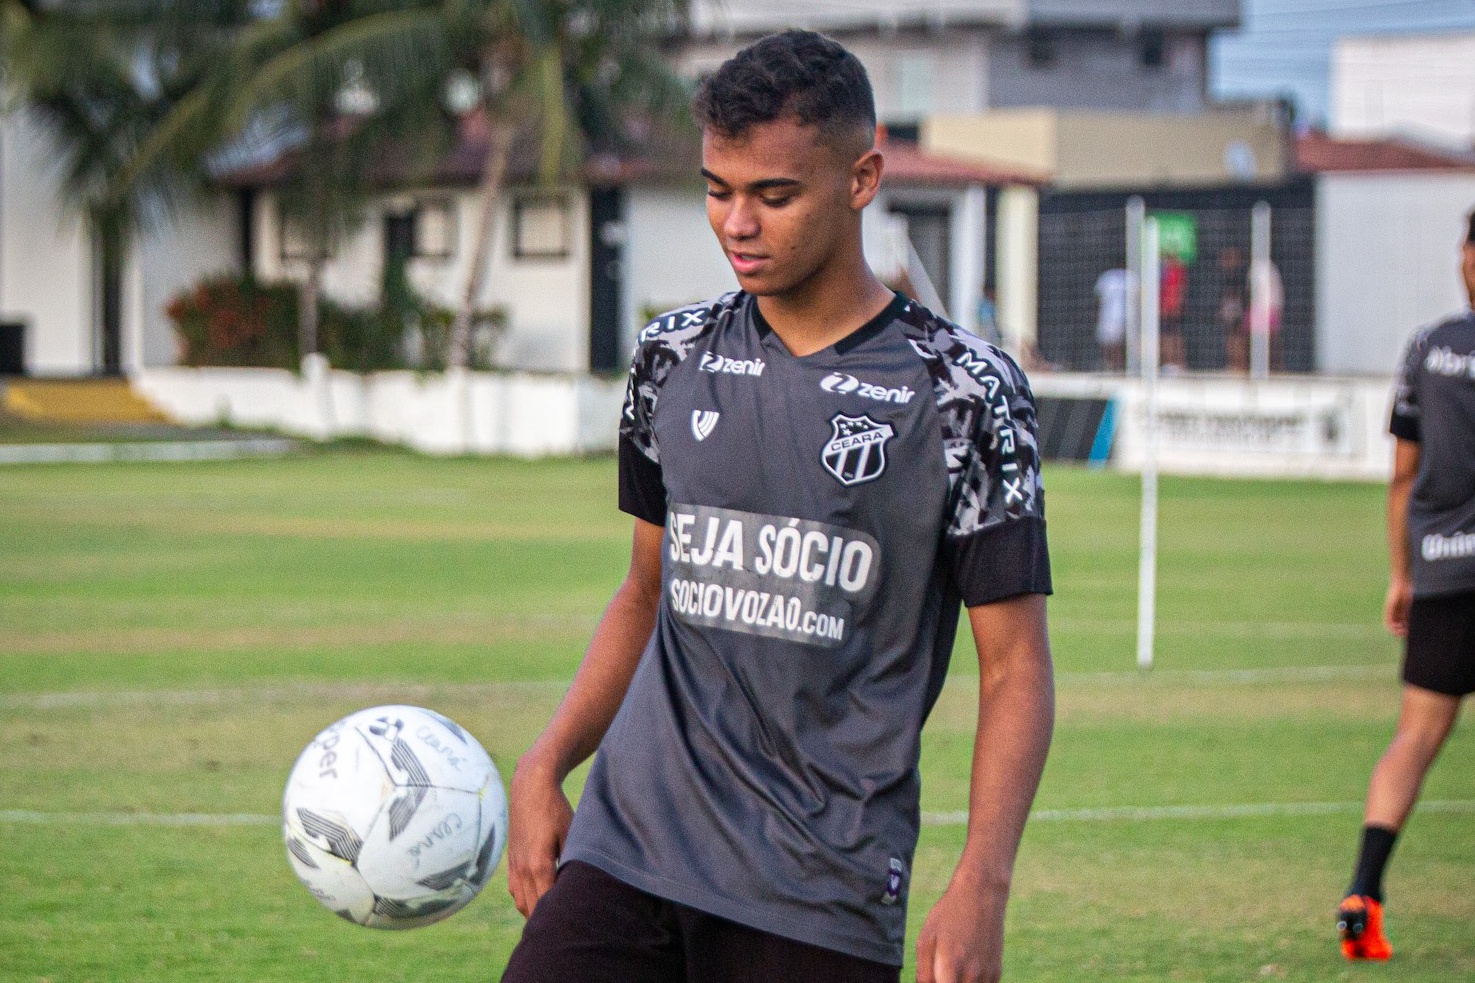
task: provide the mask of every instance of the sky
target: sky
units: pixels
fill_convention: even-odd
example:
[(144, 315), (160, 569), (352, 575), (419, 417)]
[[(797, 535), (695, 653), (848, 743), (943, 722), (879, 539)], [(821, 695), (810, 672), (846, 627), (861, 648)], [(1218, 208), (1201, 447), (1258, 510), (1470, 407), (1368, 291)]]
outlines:
[(1321, 125), (1327, 121), (1332, 47), (1338, 37), (1355, 35), (1429, 33), (1475, 30), (1475, 0), (1241, 0), (1241, 29), (1220, 34), (1211, 44), (1210, 75), (1214, 94), (1222, 98), (1292, 96), (1297, 104), (1298, 120)]

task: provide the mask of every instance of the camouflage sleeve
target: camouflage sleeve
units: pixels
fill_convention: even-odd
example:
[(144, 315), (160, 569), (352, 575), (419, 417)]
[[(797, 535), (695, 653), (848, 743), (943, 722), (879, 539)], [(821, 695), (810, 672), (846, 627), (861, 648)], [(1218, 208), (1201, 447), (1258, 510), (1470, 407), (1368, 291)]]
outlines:
[(1028, 593), (1051, 593), (1052, 589), (1044, 516), (1044, 501), (1034, 401), (1025, 376), (1012, 359), (992, 346), (960, 333), (946, 359), (953, 368), (953, 393), (939, 404), (945, 418), (944, 435), (950, 486), (944, 548), (963, 603), (972, 606)]
[(649, 326), (642, 332), (632, 359), (620, 422), (618, 446), (619, 478), (619, 508), (626, 513), (654, 524), (664, 524), (666, 508), (664, 484), (653, 421), (659, 387), (656, 372), (655, 348), (646, 337), (651, 330)]
[(731, 308), (731, 294), (714, 303), (693, 305), (663, 314), (641, 330), (633, 355), (619, 429), (619, 506), (621, 510), (655, 524), (664, 524), (667, 506), (655, 420), (660, 391), (673, 369), (682, 361), (720, 313)]
[(1417, 333), (1410, 340), (1404, 352), (1395, 384), (1392, 410), (1389, 425), (1389, 433), (1396, 438), (1418, 442), (1421, 438), (1421, 413), (1418, 390), (1418, 381), (1421, 367), (1425, 357), (1429, 332), (1425, 330)]

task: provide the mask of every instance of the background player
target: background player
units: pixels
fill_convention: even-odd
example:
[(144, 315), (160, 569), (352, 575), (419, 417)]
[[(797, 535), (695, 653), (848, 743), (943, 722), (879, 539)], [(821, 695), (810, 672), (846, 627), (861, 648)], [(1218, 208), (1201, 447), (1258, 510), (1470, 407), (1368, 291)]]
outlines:
[(1387, 500), (1391, 574), (1384, 616), (1389, 631), (1406, 638), (1402, 708), (1393, 740), (1371, 775), (1359, 856), (1353, 880), (1337, 914), (1343, 953), (1349, 959), (1388, 959), (1393, 952), (1383, 929), (1383, 874), (1398, 835), (1415, 802), (1424, 776), (1454, 725), (1462, 698), (1475, 690), (1475, 215), (1472, 211), (1462, 253), (1462, 274), (1472, 307), (1416, 335), (1409, 344), (1399, 376), (1390, 431), (1396, 439), (1394, 471)]
[[(882, 180), (871, 91), (861, 64), (833, 40), (796, 30), (759, 40), (707, 80), (697, 98), (710, 222), (743, 291), (659, 317), (640, 334), (620, 435), (620, 507), (636, 517), (631, 567), (604, 616), (570, 690), (543, 734), (518, 764), (511, 789), (510, 891), (529, 920), (503, 980), (897, 980), (902, 959), (910, 870), (918, 829), (920, 729), (944, 681), (961, 603), (967, 604), (981, 671), (968, 833), (960, 864), (917, 940), (919, 980), (997, 980), (1013, 859), (1049, 744), (1054, 703), (1043, 596), (1051, 590), (1032, 400), (1024, 376), (1006, 355), (882, 286), (864, 260), (860, 218)], [(561, 782), (598, 748), (576, 815), (572, 815)]]

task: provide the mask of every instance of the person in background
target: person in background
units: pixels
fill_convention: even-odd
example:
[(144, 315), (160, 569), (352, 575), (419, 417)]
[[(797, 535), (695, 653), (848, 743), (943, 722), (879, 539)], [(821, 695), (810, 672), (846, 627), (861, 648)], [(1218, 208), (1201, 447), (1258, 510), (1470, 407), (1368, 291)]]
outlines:
[(1389, 430), (1395, 439), (1394, 469), (1388, 496), (1387, 520), (1391, 568), (1383, 619), (1391, 632), (1405, 639), (1402, 704), (1393, 740), (1373, 770), (1368, 791), (1360, 848), (1352, 882), (1338, 908), (1337, 923), (1343, 955), (1349, 960), (1387, 960), (1394, 952), (1385, 934), (1383, 876), (1396, 840), (1413, 808), (1425, 775), (1452, 729), (1464, 698), (1475, 691), (1475, 215), (1472, 211), (1462, 250), (1461, 272), (1471, 307), (1417, 333), (1408, 344), (1397, 383)]
[(1161, 258), (1160, 285), (1160, 352), (1161, 364), (1164, 368), (1180, 371), (1187, 369), (1186, 346), (1184, 323), (1188, 281), (1187, 268), (1182, 259), (1172, 253), (1164, 253)]
[(1100, 351), (1102, 368), (1110, 372), (1120, 372), (1126, 368), (1126, 336), (1131, 289), (1131, 274), (1125, 269), (1115, 268), (1106, 270), (1098, 277), (1094, 289), (1098, 304), (1098, 315), (1096, 327), (1096, 340)]
[(1225, 347), (1225, 367), (1230, 372), (1247, 373), (1249, 366), (1248, 278), (1243, 253), (1239, 247), (1230, 246), (1220, 250), (1218, 258), (1218, 268), (1221, 285), (1217, 317)]
[(1252, 340), (1257, 331), (1264, 331), (1268, 336), (1268, 368), (1272, 371), (1280, 371), (1284, 365), (1281, 323), (1284, 305), (1284, 286), (1279, 270), (1269, 258), (1251, 261), (1249, 276), (1250, 305), (1246, 313), (1247, 324), (1246, 335)]

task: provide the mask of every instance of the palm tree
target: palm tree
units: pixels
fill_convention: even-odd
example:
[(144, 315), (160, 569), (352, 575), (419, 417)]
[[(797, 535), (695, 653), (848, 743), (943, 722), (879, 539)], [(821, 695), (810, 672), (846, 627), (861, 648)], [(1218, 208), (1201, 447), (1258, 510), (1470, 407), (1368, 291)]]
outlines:
[[(327, 261), (362, 222), (375, 165), (390, 138), (407, 139), (431, 153), (444, 142), (445, 126), (421, 66), (438, 63), (444, 44), (439, 27), (424, 16), (435, 0), (289, 0), (237, 31), (230, 49), (162, 121), (134, 159), (134, 174), (142, 174), (156, 162), (213, 147), (218, 156), (238, 160), (262, 147), (285, 154), (289, 165), (277, 190), (282, 213), (302, 251), (306, 272), (299, 285), (299, 352), (304, 357), (319, 350), (318, 323), (322, 277)], [(365, 57), (379, 74), (371, 79), (363, 69)]]
[[(537, 141), (540, 179), (550, 182), (578, 167), (587, 150), (621, 151), (636, 142), (626, 125), (633, 121), (663, 125), (688, 92), (661, 56), (659, 41), (683, 26), (688, 0), (296, 0), (309, 13), (328, 3), (329, 15), (317, 14), (323, 29), (305, 32), (298, 42), (281, 44), (273, 57), (238, 75), (231, 110), (216, 114), (196, 106), (190, 111), (243, 123), (247, 114), (275, 101), (299, 106), (312, 105), (304, 93), (325, 92), (321, 79), (342, 81), (343, 66), (354, 65), (355, 82), (377, 105), (365, 140), (393, 140), (397, 146), (438, 146), (429, 136), (448, 137), (447, 113), (479, 113), (487, 125), (488, 146), (479, 182), (479, 203), (473, 253), (453, 326), (448, 364), (462, 369), (469, 363), (471, 331), (485, 287), (494, 227), (515, 141)], [(407, 139), (410, 126), (416, 127), (416, 140)]]
[(12, 90), (50, 139), (65, 200), (83, 214), (92, 240), (100, 309), (101, 371), (114, 375), (121, 370), (122, 279), (130, 243), (136, 233), (171, 217), (202, 185), (203, 172), (196, 166), (179, 167), (177, 158), (161, 159), (145, 170), (134, 169), (134, 157), (174, 106), (197, 85), (246, 12), (247, 0), (225, 0), (202, 7), (199, 17), (184, 21), (166, 17), (169, 0), (121, 0), (105, 6), (8, 0), (0, 8), (0, 45)]
[(628, 128), (631, 122), (666, 124), (674, 106), (685, 101), (686, 89), (661, 56), (659, 41), (684, 26), (688, 0), (492, 0), (479, 4), (446, 6), (451, 36), (459, 41), (454, 55), (477, 91), (479, 108), (488, 123), (489, 143), (479, 183), (478, 219), (472, 259), (452, 329), (450, 364), (464, 368), (469, 362), (471, 331), (477, 305), (485, 289), (489, 255), (514, 140), (530, 132), (539, 140), (539, 179), (549, 183), (579, 164), (588, 150), (621, 151), (636, 141)]

